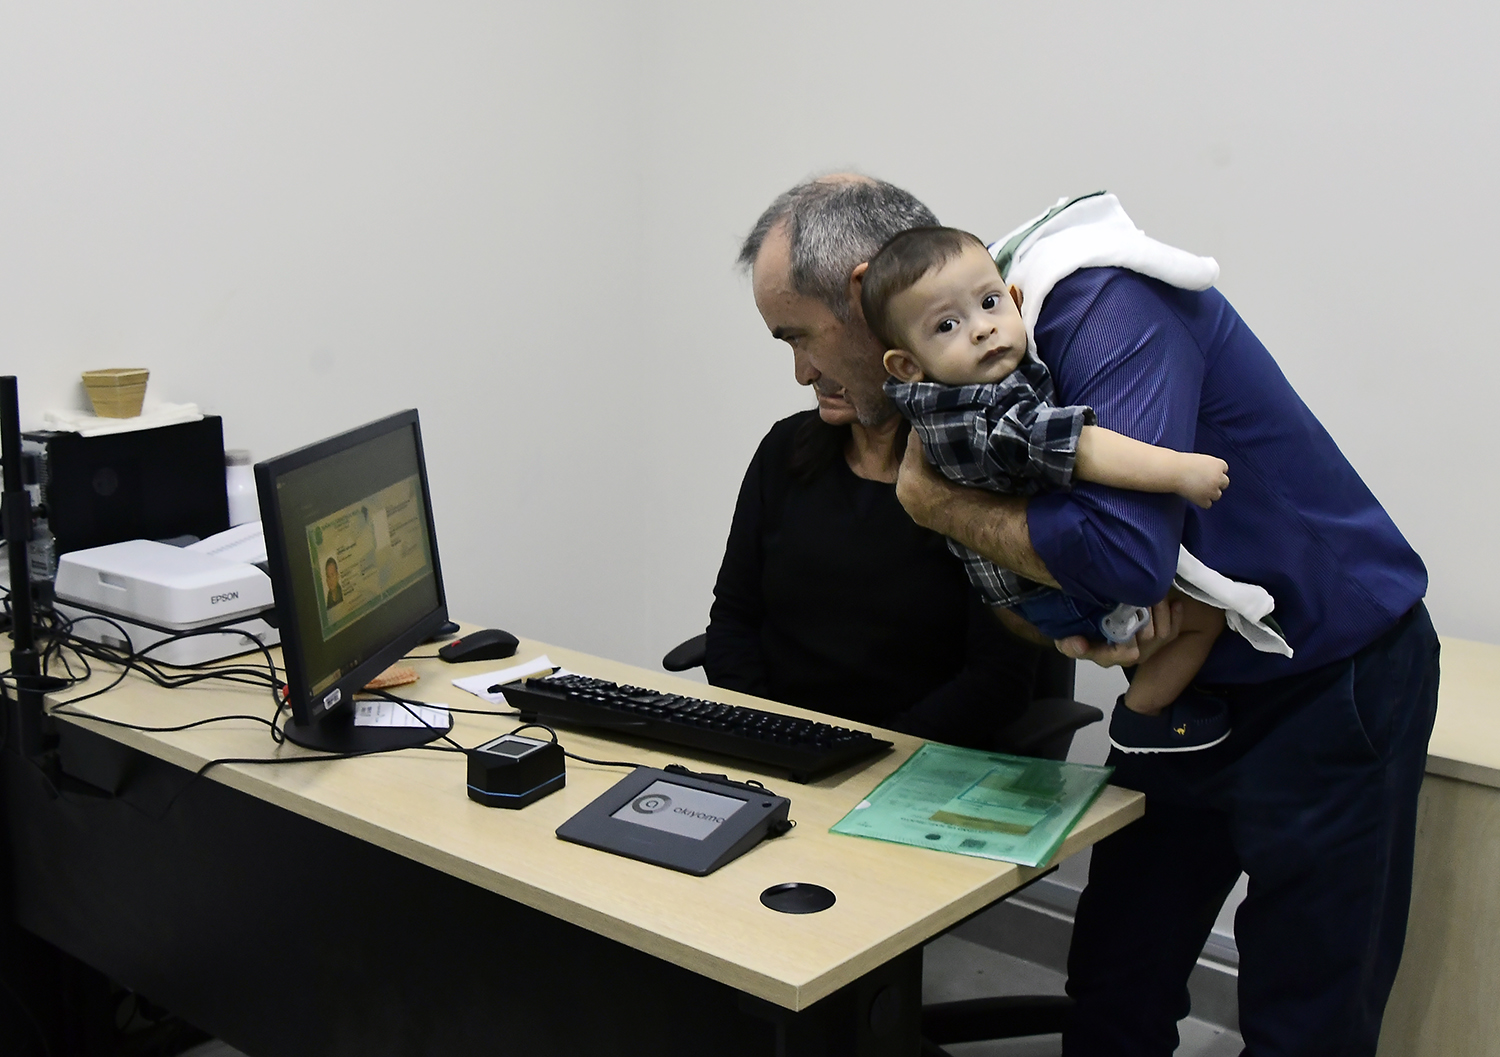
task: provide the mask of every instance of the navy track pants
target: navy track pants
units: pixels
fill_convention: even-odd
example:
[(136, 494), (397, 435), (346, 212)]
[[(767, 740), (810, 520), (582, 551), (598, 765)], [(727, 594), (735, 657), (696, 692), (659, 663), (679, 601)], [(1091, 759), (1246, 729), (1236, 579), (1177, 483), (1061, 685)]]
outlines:
[(1249, 876), (1248, 894), (1235, 915), (1241, 1032), (1250, 1057), (1362, 1057), (1375, 1054), (1381, 1019), (1403, 948), (1410, 893), (1417, 802), (1436, 705), (1439, 645), (1424, 606), (1419, 603), (1397, 625), (1352, 658), (1270, 683), (1209, 689), (1229, 702), (1234, 731), (1224, 743), (1202, 752), (1151, 755), (1111, 753), (1115, 783), (1146, 793), (1146, 816), (1097, 845), (1078, 910), (1069, 962), (1068, 991), (1078, 1002), (1063, 1043), (1066, 1057), (1171, 1055), (1178, 1041), (1175, 1022), (1190, 1011), (1186, 982), (1226, 897), (1243, 869)]

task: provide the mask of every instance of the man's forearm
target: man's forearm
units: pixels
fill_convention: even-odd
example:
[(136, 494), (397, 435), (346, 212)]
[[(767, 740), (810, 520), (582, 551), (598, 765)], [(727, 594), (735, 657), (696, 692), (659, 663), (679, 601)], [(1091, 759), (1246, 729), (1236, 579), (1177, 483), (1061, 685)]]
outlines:
[(953, 485), (954, 496), (933, 513), (938, 524), (928, 526), (943, 535), (956, 540), (1000, 566), (1036, 582), (1054, 587), (1058, 586), (1031, 543), (1026, 513), (1026, 499), (987, 492), (983, 490)]
[(918, 444), (912, 443), (903, 462), (897, 485), (898, 498), (914, 521), (966, 546), (1001, 566), (1036, 582), (1055, 587), (1056, 583), (1032, 545), (1027, 522), (1026, 500), (955, 484), (943, 478), (925, 462)]

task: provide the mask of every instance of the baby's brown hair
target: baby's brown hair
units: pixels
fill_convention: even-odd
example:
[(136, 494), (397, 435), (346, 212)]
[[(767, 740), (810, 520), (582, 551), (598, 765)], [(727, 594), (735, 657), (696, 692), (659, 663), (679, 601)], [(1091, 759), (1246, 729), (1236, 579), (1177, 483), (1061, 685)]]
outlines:
[(955, 228), (931, 226), (908, 229), (889, 239), (870, 261), (862, 280), (861, 306), (865, 320), (871, 331), (886, 349), (904, 348), (904, 336), (897, 334), (890, 317), (890, 304), (896, 295), (916, 284), (924, 275), (958, 257), (968, 246), (975, 245), (988, 252), (985, 245), (976, 235)]

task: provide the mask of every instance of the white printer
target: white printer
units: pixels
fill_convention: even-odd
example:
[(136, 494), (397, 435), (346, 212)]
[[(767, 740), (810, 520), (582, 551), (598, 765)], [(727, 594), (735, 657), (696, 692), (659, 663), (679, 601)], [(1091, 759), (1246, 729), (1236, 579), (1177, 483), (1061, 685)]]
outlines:
[(264, 560), (264, 543), (256, 522), (184, 548), (142, 539), (68, 552), (58, 559), (55, 606), (60, 617), (74, 620), (73, 635), (117, 649), (128, 648), (118, 628), (98, 616), (122, 626), (136, 652), (183, 632), (206, 628), (224, 629), (166, 643), (148, 654), (149, 658), (172, 665), (189, 666), (255, 649), (251, 634), (267, 645), (279, 644), (279, 631), (260, 615), (274, 607), (271, 583), (265, 572), (245, 559)]

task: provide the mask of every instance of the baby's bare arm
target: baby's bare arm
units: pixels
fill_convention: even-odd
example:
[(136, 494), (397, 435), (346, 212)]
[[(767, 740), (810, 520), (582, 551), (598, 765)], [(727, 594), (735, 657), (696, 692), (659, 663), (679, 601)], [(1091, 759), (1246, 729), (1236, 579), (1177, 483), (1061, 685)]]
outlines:
[(1140, 664), (1125, 696), (1125, 705), (1135, 711), (1147, 714), (1158, 714), (1174, 701), (1188, 686), (1200, 670), (1216, 640), (1225, 627), (1224, 614), (1221, 610), (1181, 595), (1174, 591), (1171, 596), (1180, 598), (1183, 606), (1181, 630), (1176, 638)]
[(1074, 475), (1078, 479), (1120, 488), (1148, 492), (1180, 494), (1199, 507), (1208, 508), (1229, 484), (1227, 463), (1215, 457), (1196, 453), (1185, 453), (1145, 443), (1101, 427), (1085, 426), (1080, 433)]

